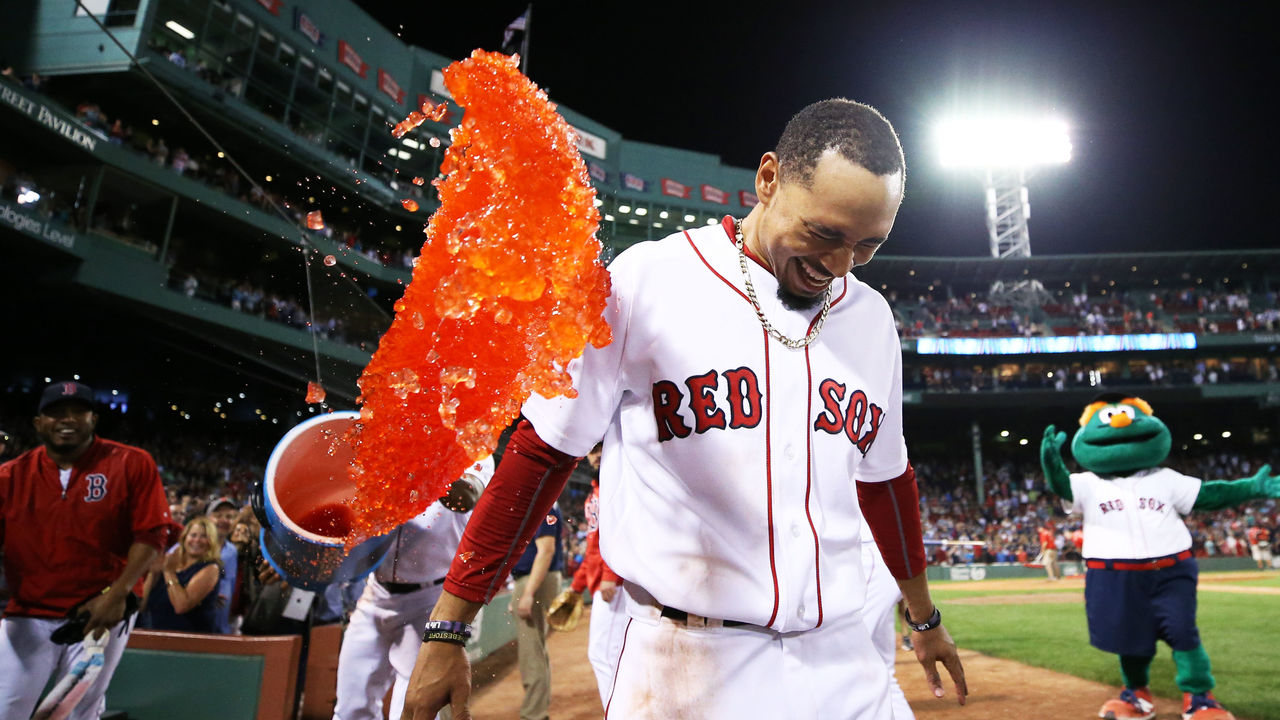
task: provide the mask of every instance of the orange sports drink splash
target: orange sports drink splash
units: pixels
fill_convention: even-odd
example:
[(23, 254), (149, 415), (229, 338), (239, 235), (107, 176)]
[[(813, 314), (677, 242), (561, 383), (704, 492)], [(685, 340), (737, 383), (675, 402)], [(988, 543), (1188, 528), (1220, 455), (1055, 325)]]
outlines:
[[(479, 50), (444, 70), (446, 86), (465, 111), (461, 125), (453, 129), (436, 186), (442, 203), (427, 225), (426, 240), (404, 296), (396, 303), (394, 320), (360, 379), (360, 418), (346, 439), (354, 445), (352, 473), (356, 486), (348, 548), (412, 519), (444, 493), (472, 462), (494, 452), (501, 434), (533, 391), (545, 396), (575, 394), (565, 367), (589, 343), (599, 348), (611, 342), (611, 331), (602, 316), (609, 290), (609, 274), (601, 262), (595, 194), (569, 125), (544, 93), (519, 72), (517, 58)], [(416, 111), (393, 132), (406, 132), (420, 121)]]

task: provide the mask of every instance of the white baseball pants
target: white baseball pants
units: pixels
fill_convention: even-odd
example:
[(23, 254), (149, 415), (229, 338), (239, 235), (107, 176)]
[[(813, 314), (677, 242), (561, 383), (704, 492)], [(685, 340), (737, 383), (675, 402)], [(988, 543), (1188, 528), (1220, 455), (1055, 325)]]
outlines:
[(623, 634), (626, 628), (628, 617), (623, 608), (622, 591), (619, 587), (612, 602), (605, 601), (598, 590), (594, 593), (590, 613), (588, 644), (588, 658), (596, 677), (602, 704), (607, 703), (613, 680), (616, 664), (622, 645)]
[(858, 614), (839, 618), (830, 617), (818, 628), (804, 632), (782, 633), (754, 626), (695, 628), (658, 616), (659, 609), (635, 598), (645, 591), (625, 582), (627, 622), (612, 692), (606, 706), (606, 720), (650, 720), (690, 717), (712, 720), (773, 717), (809, 720), (892, 720), (885, 664), (872, 645), (870, 635)]
[(398, 720), (402, 712), (407, 685), (416, 661), (426, 623), (441, 592), (441, 585), (430, 586), (410, 593), (392, 594), (374, 580), (369, 580), (344, 632), (339, 658), (334, 720), (381, 720), (383, 700), (388, 689), (394, 687), (389, 716), (392, 720)]
[[(36, 708), (47, 683), (65, 676), (85, 652), (82, 642), (68, 646), (53, 643), (50, 639), (52, 632), (66, 620), (22, 617), (6, 617), (0, 621), (0, 718), (28, 718)], [(136, 615), (112, 628), (110, 640), (104, 650), (102, 670), (67, 720), (97, 720), (106, 709), (105, 692), (125, 649)]]

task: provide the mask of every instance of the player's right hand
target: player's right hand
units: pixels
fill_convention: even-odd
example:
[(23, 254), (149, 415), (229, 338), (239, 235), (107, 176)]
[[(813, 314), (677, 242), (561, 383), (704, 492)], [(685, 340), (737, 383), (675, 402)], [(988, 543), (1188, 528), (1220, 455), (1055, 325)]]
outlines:
[(610, 581), (602, 581), (599, 588), (601, 594), (601, 598), (606, 602), (612, 602), (617, 592), (617, 583)]
[(451, 708), (454, 720), (472, 720), (469, 705), (471, 690), (471, 668), (463, 646), (440, 641), (422, 643), (406, 692), (402, 720), (434, 720), (438, 712), (447, 705)]
[(944, 626), (940, 625), (934, 629), (922, 632), (912, 631), (912, 637), (915, 653), (925, 672), (926, 680), (934, 697), (941, 699), (945, 694), (937, 663), (941, 662), (954, 683), (958, 703), (964, 706), (969, 692), (963, 668), (955, 643)]

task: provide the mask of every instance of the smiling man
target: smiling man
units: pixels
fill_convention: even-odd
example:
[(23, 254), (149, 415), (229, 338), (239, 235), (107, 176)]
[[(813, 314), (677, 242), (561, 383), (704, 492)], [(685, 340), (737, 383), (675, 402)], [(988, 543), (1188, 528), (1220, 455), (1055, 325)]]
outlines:
[(494, 596), (581, 457), (603, 438), (599, 535), (601, 557), (622, 579), (620, 612), (628, 616), (604, 711), (608, 719), (769, 717), (882, 720), (890, 717), (887, 671), (861, 618), (867, 589), (860, 544), (869, 527), (908, 604), (916, 650), (935, 695), (944, 694), (937, 663), (947, 667), (962, 703), (966, 693), (962, 667), (928, 591), (916, 485), (903, 436), (900, 347), (890, 308), (880, 294), (851, 275), (887, 240), (903, 196), (905, 162), (893, 127), (873, 107), (836, 98), (807, 106), (790, 120), (775, 149), (762, 155), (754, 185), (760, 202), (747, 215), (631, 247), (610, 265), (611, 295), (605, 313), (615, 340), (570, 363), (576, 398), (531, 398), (492, 482), (463, 537), (419, 656), (403, 717), (424, 720), (451, 703), (457, 719), (467, 717), (470, 674), (463, 646), (477, 609)]
[[(62, 676), (91, 651), (85, 647), (90, 638), (96, 640), (92, 652), (102, 654), (102, 671), (68, 715), (73, 720), (97, 719), (105, 708), (105, 691), (126, 644), (133, 621), (130, 609), (138, 604), (131, 595), (166, 538), (169, 516), (166, 496), (153, 458), (141, 449), (97, 437), (92, 389), (71, 381), (52, 384), (42, 394), (33, 424), (41, 445), (0, 466), (0, 543), (12, 594), (0, 623), (0, 718), (29, 718), (49, 678)], [(83, 635), (73, 638), (54, 634), (71, 613), (84, 621)]]

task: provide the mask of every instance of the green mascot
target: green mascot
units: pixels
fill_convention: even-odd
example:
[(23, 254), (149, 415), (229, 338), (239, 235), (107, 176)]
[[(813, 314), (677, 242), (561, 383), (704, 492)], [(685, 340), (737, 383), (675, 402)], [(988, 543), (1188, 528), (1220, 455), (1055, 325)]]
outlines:
[(1041, 462), (1049, 487), (1082, 517), (1086, 566), (1085, 599), (1091, 645), (1101, 650), (1118, 654), (1125, 686), (1118, 698), (1107, 701), (1098, 712), (1101, 719), (1154, 719), (1154, 706), (1147, 685), (1158, 638), (1173, 649), (1177, 686), (1184, 692), (1182, 720), (1221, 720), (1235, 718), (1215, 700), (1211, 691), (1215, 684), (1196, 624), (1196, 588), (1199, 569), (1191, 553), (1192, 538), (1181, 517), (1193, 510), (1217, 510), (1260, 498), (1280, 497), (1280, 476), (1270, 476), (1270, 466), (1264, 466), (1252, 477), (1231, 481), (1202, 481), (1159, 466), (1171, 451), (1171, 432), (1142, 399), (1117, 393), (1101, 394), (1083, 410), (1071, 452), (1086, 472), (1069, 473), (1060, 453), (1067, 436), (1051, 425), (1046, 429), (1041, 448)]

